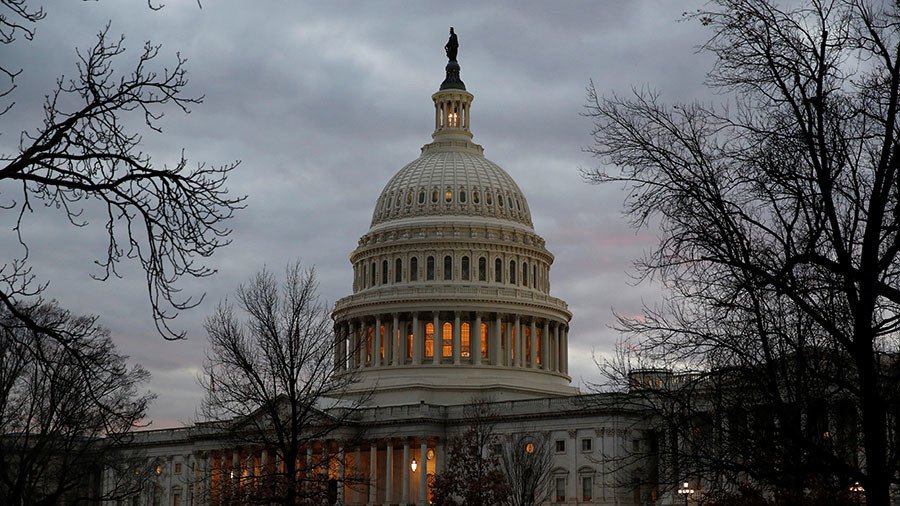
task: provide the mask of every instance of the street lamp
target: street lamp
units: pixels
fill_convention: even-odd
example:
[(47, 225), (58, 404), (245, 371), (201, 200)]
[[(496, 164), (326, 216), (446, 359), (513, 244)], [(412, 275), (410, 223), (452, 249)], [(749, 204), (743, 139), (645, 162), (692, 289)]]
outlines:
[(684, 500), (685, 506), (689, 505), (688, 504), (689, 498), (695, 491), (694, 489), (690, 488), (689, 482), (683, 482), (682, 486), (677, 491), (677, 493), (684, 496)]
[(862, 495), (865, 491), (864, 487), (857, 481), (849, 487), (850, 492), (853, 493), (856, 500), (856, 504), (859, 505), (860, 501)]
[(415, 458), (413, 458), (410, 464), (411, 471), (415, 473), (418, 466), (418, 464)]

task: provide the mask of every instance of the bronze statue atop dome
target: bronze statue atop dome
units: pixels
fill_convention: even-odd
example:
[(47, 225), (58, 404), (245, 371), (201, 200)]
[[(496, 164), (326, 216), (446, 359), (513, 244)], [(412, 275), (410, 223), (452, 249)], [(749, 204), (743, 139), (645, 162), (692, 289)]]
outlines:
[(450, 33), (449, 40), (445, 46), (445, 50), (449, 61), (457, 61), (458, 46), (459, 47), (457, 35), (455, 33), (453, 27), (450, 27)]

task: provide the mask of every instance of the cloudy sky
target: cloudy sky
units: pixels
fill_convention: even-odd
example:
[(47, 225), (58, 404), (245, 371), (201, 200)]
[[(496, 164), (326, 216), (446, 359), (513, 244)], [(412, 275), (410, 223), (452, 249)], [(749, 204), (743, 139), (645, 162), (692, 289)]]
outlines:
[[(88, 47), (99, 30), (110, 21), (112, 34), (124, 33), (128, 52), (118, 59), (119, 69), (129, 69), (146, 39), (163, 45), (160, 61), (170, 65), (177, 51), (189, 59), (189, 92), (206, 98), (187, 115), (171, 109), (161, 124), (164, 133), (145, 136), (144, 147), (159, 164), (173, 161), (183, 148), (191, 160), (220, 164), (242, 160), (229, 183), (234, 192), (248, 195), (247, 206), (231, 223), (233, 244), (210, 259), (216, 277), (181, 283), (186, 292), (208, 294), (202, 306), (181, 315), (174, 325), (188, 332), (188, 340), (168, 343), (155, 333), (140, 271), (123, 269), (124, 278), (102, 283), (91, 280), (93, 260), (104, 254), (102, 221), (76, 230), (57, 213), (39, 209), (25, 219), (24, 231), (37, 277), (50, 283), (47, 294), (77, 312), (100, 315), (122, 351), (153, 373), (149, 388), (160, 396), (149, 413), (154, 429), (193, 422), (202, 393), (196, 381), (207, 343), (201, 324), (214, 305), (264, 264), (277, 271), (295, 259), (318, 266), (322, 295), (331, 302), (350, 293), (352, 271), (347, 258), (370, 223), (374, 202), (385, 183), (429, 141), (434, 116), (430, 97), (443, 79), (444, 50), (449, 25), (459, 33), (461, 76), (474, 96), (472, 131), (488, 157), (511, 173), (528, 198), (536, 230), (557, 258), (551, 270), (552, 294), (567, 301), (574, 315), (570, 336), (570, 366), (574, 384), (598, 379), (591, 353), (609, 353), (618, 337), (610, 326), (614, 313), (635, 314), (643, 302), (658, 300), (658, 288), (648, 284), (633, 285), (631, 262), (654, 244), (654, 231), (633, 231), (622, 216), (623, 188), (588, 186), (578, 173), (599, 163), (582, 150), (590, 144), (590, 121), (581, 116), (590, 79), (602, 93), (628, 93), (633, 85), (658, 89), (666, 101), (709, 100), (702, 83), (711, 60), (695, 50), (708, 34), (696, 21), (681, 22), (682, 12), (703, 6), (696, 1), (562, 2), (324, 2), (213, 0), (168, 0), (163, 10), (151, 12), (141, 0), (106, 0), (98, 2), (46, 2), (47, 18), (38, 24), (35, 40), (0, 47), (0, 62), (23, 69), (14, 95), (15, 107), (0, 122), (0, 152), (12, 152), (20, 132), (40, 126), (42, 101), (60, 75), (73, 75), (76, 47)], [(1, 216), (4, 255), (17, 254), (10, 216)], [(14, 189), (0, 186), (0, 197), (9, 198)]]

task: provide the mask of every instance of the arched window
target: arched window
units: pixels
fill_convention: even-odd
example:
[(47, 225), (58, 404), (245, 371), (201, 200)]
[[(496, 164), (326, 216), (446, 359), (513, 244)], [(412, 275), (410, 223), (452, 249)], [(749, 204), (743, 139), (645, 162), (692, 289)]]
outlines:
[(376, 265), (374, 261), (371, 263), (370, 274), (370, 286), (375, 286), (377, 277), (376, 276)]
[(480, 202), (480, 195), (478, 191), (476, 190), (474, 191), (473, 192), (473, 203), (475, 204), (479, 204)]
[(509, 267), (510, 272), (509, 273), (509, 283), (511, 284), (515, 284), (517, 283), (516, 278), (517, 280), (516, 273), (516, 264), (515, 260), (510, 260)]
[(527, 262), (523, 262), (522, 267), (522, 284), (527, 287), (528, 285), (528, 275), (529, 273), (528, 266)]
[(426, 280), (431, 281), (435, 280), (435, 261), (433, 256), (428, 256), (426, 263)]
[(402, 280), (402, 259), (398, 258), (395, 261), (394, 283), (400, 283)]
[(469, 256), (463, 256), (461, 260), (461, 279), (468, 281), (470, 278), (470, 273)]
[(463, 322), (460, 329), (461, 347), (461, 357), (466, 358), (470, 358), (470, 324), (467, 322)]
[(480, 350), (482, 358), (487, 359), (488, 357), (488, 338), (489, 332), (487, 323), (482, 323), (480, 331), (481, 337), (481, 350)]
[(425, 203), (425, 192), (424, 190), (420, 190), (420, 191), (418, 194), (418, 204), (421, 205)]
[(523, 362), (530, 365), (531, 359), (531, 351), (532, 345), (531, 334), (531, 330), (530, 326), (525, 325), (524, 328), (523, 336), (525, 348), (524, 353)]
[(459, 199), (460, 203), (466, 203), (467, 199), (467, 193), (465, 190), (461, 190), (459, 193)]
[(412, 257), (410, 260), (410, 268), (409, 277), (410, 281), (418, 281), (418, 264), (417, 257)]
[(370, 325), (366, 325), (366, 344), (365, 359), (366, 363), (370, 364), (374, 362), (374, 355), (373, 351), (375, 331), (374, 326)]
[(537, 359), (537, 365), (543, 365), (542, 354), (543, 348), (542, 344), (543, 334), (543, 329), (539, 327), (536, 330), (536, 343), (537, 351), (536, 355)]
[(431, 199), (432, 203), (437, 203), (439, 199), (439, 193), (436, 189), (432, 191), (432, 197)]
[[(387, 338), (386, 332), (385, 325), (381, 325), (380, 330), (380, 340), (379, 344), (378, 357), (379, 361), (384, 361), (383, 360), (385, 356), (385, 352), (386, 340), (386, 336)], [(378, 363), (384, 363), (380, 362)]]
[(487, 261), (485, 257), (480, 257), (478, 264), (478, 281), (486, 281), (487, 271)]
[(413, 197), (412, 194), (412, 190), (409, 190), (406, 195), (406, 205), (408, 206), (412, 204)]
[(503, 283), (503, 275), (502, 277), (503, 271), (502, 260), (498, 257), (495, 261), (495, 282), (499, 283)]
[(536, 263), (532, 268), (532, 286), (533, 288), (537, 288), (538, 282), (538, 271)]
[(445, 322), (442, 327), (442, 358), (452, 357), (452, 341), (453, 343), (452, 334), (452, 324), (449, 322)]
[(387, 260), (383, 260), (382, 264), (381, 283), (383, 284), (387, 284), (388, 280), (388, 262)]
[(448, 255), (444, 257), (444, 261), (443, 278), (445, 280), (452, 280), (452, 256)]
[(453, 194), (452, 190), (448, 189), (445, 192), (444, 197), (445, 203), (451, 203), (453, 199)]
[(425, 339), (424, 356), (427, 358), (434, 358), (434, 325), (431, 323), (426, 323), (425, 328)]
[(491, 193), (487, 191), (486, 196), (486, 203), (489, 207), (490, 206), (493, 204), (493, 197)]
[(498, 193), (497, 197), (498, 205), (498, 206), (502, 208), (504, 205), (504, 203), (502, 195)]

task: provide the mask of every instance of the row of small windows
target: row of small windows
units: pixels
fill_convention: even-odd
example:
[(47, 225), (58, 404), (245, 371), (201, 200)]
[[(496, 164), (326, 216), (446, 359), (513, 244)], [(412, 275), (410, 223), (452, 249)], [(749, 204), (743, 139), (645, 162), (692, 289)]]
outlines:
[(429, 191), (420, 188), (417, 193), (411, 189), (403, 193), (391, 193), (383, 198), (380, 204), (381, 213), (385, 213), (391, 210), (399, 210), (405, 206), (412, 206), (414, 201), (419, 205), (424, 205), (428, 202), (435, 204), (443, 203), (448, 204), (455, 202), (466, 205), (470, 200), (474, 204), (479, 205), (483, 203), (487, 206), (494, 206), (496, 202), (497, 207), (522, 212), (526, 209), (519, 196), (505, 195), (501, 192), (496, 192), (474, 190), (470, 192), (465, 189), (455, 191), (448, 187), (442, 191), (437, 188), (433, 188)]
[[(506, 265), (501, 258), (494, 258), (493, 281), (497, 283), (506, 283), (547, 290), (547, 266), (536, 262), (529, 265), (528, 261), (521, 261), (521, 271), (517, 261), (510, 259)], [(402, 258), (396, 258), (393, 263), (393, 269), (389, 269), (390, 264), (387, 259), (381, 260), (380, 270), (377, 262), (373, 261), (369, 264), (367, 273), (360, 262), (355, 268), (357, 290), (390, 283), (400, 283), (404, 281), (404, 267)], [(426, 256), (424, 273), (420, 271), (419, 260), (415, 255), (409, 259), (408, 281), (413, 282), (419, 281), (420, 274), (424, 275), (424, 281), (433, 281), (437, 280), (454, 281), (454, 263), (452, 255), (444, 255), (440, 270), (436, 270), (436, 256)], [(468, 255), (461, 257), (459, 267), (459, 279), (463, 281), (478, 281), (487, 282), (489, 277), (487, 257), (479, 257), (474, 272)]]

